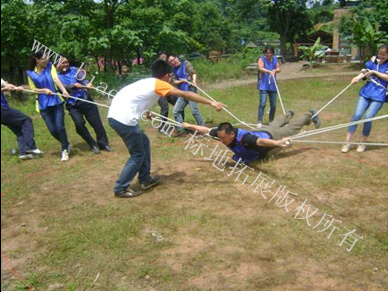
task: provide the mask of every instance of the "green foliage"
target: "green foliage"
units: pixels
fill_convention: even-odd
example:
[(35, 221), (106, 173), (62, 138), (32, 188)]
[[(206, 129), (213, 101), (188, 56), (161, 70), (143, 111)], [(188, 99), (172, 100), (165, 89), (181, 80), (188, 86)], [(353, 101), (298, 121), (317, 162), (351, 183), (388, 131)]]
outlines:
[(22, 0), (17, 1), (10, 1), (5, 4), (1, 3), (1, 63), (2, 73), (7, 70), (8, 74), (7, 79), (13, 82), (18, 79), (16, 70), (20, 67), (25, 67), (27, 58), (26, 57), (30, 54), (31, 46), (33, 42), (33, 34), (31, 28), (29, 13), (29, 5), (25, 4)]
[(71, 60), (87, 63), (86, 61), (104, 57), (109, 62), (113, 59), (124, 63), (137, 57), (137, 52), (141, 50), (147, 66), (154, 60), (158, 49), (179, 54), (189, 54), (197, 50), (207, 55), (214, 49), (226, 53), (243, 53), (244, 49), (240, 40), (257, 43), (281, 39), (282, 54), (286, 53), (287, 43), (293, 42), (296, 37), (303, 34), (312, 25), (310, 10), (317, 10), (316, 17), (323, 19), (329, 18), (332, 7), (328, 2), (309, 8), (309, 1), (269, 0), (204, 0), (200, 1), (190, 0), (106, 0), (102, 1), (86, 0), (52, 1), (41, 0), (33, 1), (12, 0), (3, 2), (1, 11), (2, 19), (2, 70), (11, 81), (17, 77), (21, 81), (32, 43), (34, 39), (49, 47), (59, 54), (66, 55)]
[(309, 47), (307, 46), (300, 46), (297, 48), (303, 52), (303, 54), (301, 57), (301, 58), (306, 59), (309, 63), (312, 68), (314, 64), (315, 59), (316, 61), (318, 57), (319, 58), (325, 57), (324, 56), (324, 52), (322, 51), (317, 51), (320, 50), (325, 49), (325, 46), (321, 45), (320, 46), (321, 39), (322, 38), (318, 37), (314, 45)]
[(311, 16), (307, 8), (307, 1), (303, 0), (296, 1), (288, 0), (268, 0), (267, 3), (268, 21), (271, 29), (280, 34), (281, 50), (281, 54), (284, 55), (286, 54), (286, 42), (293, 42), (297, 37), (305, 35), (306, 31), (311, 28), (313, 24)]
[(201, 59), (193, 61), (192, 63), (196, 70), (198, 77), (199, 83), (205, 83), (209, 84), (213, 82), (220, 81), (224, 81), (228, 79), (234, 79), (238, 78), (240, 79), (246, 77), (247, 75), (245, 68), (249, 62), (247, 60), (238, 58), (232, 59), (219, 61), (213, 64), (207, 60)]
[(333, 4), (332, 1), (327, 1), (327, 4), (324, 0), (322, 4), (319, 2), (315, 2), (315, 3), (310, 11), (312, 19), (314, 24), (332, 22), (333, 20), (333, 10), (338, 6), (337, 4)]
[(348, 35), (348, 39), (352, 42), (351, 43), (361, 48), (363, 48), (362, 53), (362, 60), (366, 60), (371, 54), (376, 54), (378, 46), (384, 43), (387, 43), (387, 32), (380, 31), (377, 23), (374, 27), (373, 25), (366, 16), (361, 16), (355, 15), (351, 18), (343, 17), (341, 20), (340, 27), (342, 32)]
[(387, 42), (388, 28), (388, 0), (368, 0), (362, 2), (358, 7), (351, 9), (352, 15), (342, 17), (339, 24), (339, 31), (348, 36), (349, 40), (355, 45), (361, 48), (362, 60), (366, 60), (371, 54), (375, 54), (379, 45)]

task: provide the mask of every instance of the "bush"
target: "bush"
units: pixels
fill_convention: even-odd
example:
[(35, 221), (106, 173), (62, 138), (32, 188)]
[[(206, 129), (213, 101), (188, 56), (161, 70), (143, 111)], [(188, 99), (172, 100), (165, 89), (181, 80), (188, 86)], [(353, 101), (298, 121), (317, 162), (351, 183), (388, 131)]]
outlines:
[(213, 63), (208, 60), (204, 59), (200, 59), (192, 61), (192, 63), (198, 75), (198, 79), (200, 83), (211, 83), (223, 80), (230, 79), (240, 79), (248, 76), (252, 74), (251, 72), (247, 72), (245, 69), (248, 65), (252, 63), (256, 63), (260, 55), (257, 50), (250, 50), (246, 52), (233, 55), (227, 59), (216, 61), (218, 62)]

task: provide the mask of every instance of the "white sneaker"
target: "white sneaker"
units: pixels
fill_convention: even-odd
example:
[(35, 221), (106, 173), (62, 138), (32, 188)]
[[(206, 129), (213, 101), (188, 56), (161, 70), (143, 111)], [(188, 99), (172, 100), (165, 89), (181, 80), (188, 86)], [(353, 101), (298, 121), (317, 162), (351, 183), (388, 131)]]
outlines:
[(349, 151), (351, 147), (351, 145), (349, 144), (345, 144), (347, 145), (343, 145), (341, 149), (342, 154), (343, 153), (345, 153), (349, 152)]
[(69, 154), (67, 150), (63, 150), (62, 152), (61, 159), (62, 162), (65, 162), (69, 160)]
[(28, 150), (25, 152), (35, 155), (40, 155), (40, 156), (44, 154), (44, 152), (40, 150), (38, 148), (36, 149), (32, 150)]
[(360, 152), (364, 152), (366, 149), (366, 145), (358, 145), (357, 150), (355, 151), (362, 153)]
[(32, 154), (23, 154), (19, 155), (19, 158), (22, 160), (27, 160), (32, 159), (34, 158)]
[(262, 123), (258, 123), (256, 127), (257, 128), (259, 129), (262, 128)]

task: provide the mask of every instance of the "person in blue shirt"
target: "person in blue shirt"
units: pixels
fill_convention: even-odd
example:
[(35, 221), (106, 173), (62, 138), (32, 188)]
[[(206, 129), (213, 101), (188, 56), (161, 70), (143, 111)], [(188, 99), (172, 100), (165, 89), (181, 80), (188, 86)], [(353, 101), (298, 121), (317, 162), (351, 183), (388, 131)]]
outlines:
[[(355, 110), (350, 122), (360, 121), (362, 117), (365, 113), (365, 120), (375, 116), (387, 101), (388, 79), (388, 47), (386, 44), (379, 47), (378, 56), (374, 57), (365, 64), (365, 67), (360, 74), (352, 79), (351, 83), (356, 83), (364, 76), (368, 77), (365, 85), (361, 88)], [(346, 144), (342, 146), (341, 151), (343, 153), (347, 153), (351, 148), (350, 142), (357, 128), (357, 125), (353, 125), (348, 128), (348, 132), (346, 136)], [(372, 122), (366, 122), (363, 126), (362, 136), (360, 140), (362, 143), (366, 142), (372, 128)], [(366, 150), (366, 145), (358, 145), (357, 152), (362, 152)]]
[(37, 148), (34, 138), (34, 130), (33, 123), (30, 117), (23, 113), (15, 109), (10, 107), (6, 98), (3, 92), (11, 90), (12, 91), (16, 90), (21, 91), (25, 90), (21, 86), (17, 87), (1, 79), (1, 124), (7, 126), (17, 137), (17, 141), (19, 149), (19, 159), (24, 160), (31, 159), (37, 157), (42, 157), (43, 152)]
[[(100, 117), (97, 105), (70, 98), (66, 99), (66, 107), (71, 117), (75, 124), (76, 131), (87, 143), (90, 147), (93, 153), (98, 154), (102, 149), (111, 153), (112, 150), (109, 144), (107, 135)], [(57, 66), (58, 77), (71, 96), (90, 101), (94, 101), (86, 88), (91, 88), (92, 84), (85, 78), (85, 72), (81, 71), (77, 68), (73, 66), (69, 67), (69, 62), (67, 58), (63, 57)], [(85, 119), (87, 120), (94, 130), (96, 137), (96, 142), (87, 128)]]
[[(166, 118), (162, 118), (162, 122), (158, 130), (161, 133), (165, 133), (165, 131), (169, 129), (168, 128), (167, 124), (165, 123), (168, 117), (169, 113), (169, 103), (175, 106), (176, 103), (178, 98), (177, 96), (168, 95), (166, 98), (161, 97), (158, 102), (159, 107), (160, 105), (161, 110), (160, 112), (161, 116), (165, 117)], [(157, 59), (167, 61), (167, 55), (166, 51), (158, 51), (157, 58)], [(171, 81), (168, 82), (172, 82), (172, 79)]]
[(306, 125), (314, 123), (316, 128), (320, 128), (321, 120), (317, 114), (312, 120), (311, 118), (316, 112), (314, 109), (305, 113), (296, 120), (292, 122), (291, 120), (295, 114), (291, 109), (288, 114), (277, 117), (270, 126), (263, 130), (253, 131), (249, 131), (233, 127), (229, 122), (221, 123), (217, 128), (210, 128), (203, 126), (192, 125), (187, 123), (182, 124), (183, 127), (190, 130), (196, 131), (200, 134), (205, 134), (217, 139), (229, 148), (234, 153), (233, 160), (238, 162), (240, 158), (243, 163), (248, 163), (265, 158), (269, 151), (277, 147), (286, 147), (290, 139), (289, 137), (296, 134)]
[[(175, 55), (172, 54), (167, 57), (168, 64), (173, 67), (173, 73), (175, 78), (173, 80), (174, 85), (180, 90), (185, 91), (197, 92), (197, 75), (195, 70), (190, 62), (186, 60), (181, 60)], [(183, 97), (179, 97), (176, 102), (173, 110), (175, 119), (178, 123), (182, 123), (184, 121), (184, 117), (185, 107), (189, 104), (193, 115), (198, 125), (204, 125), (203, 119), (200, 113), (196, 102), (187, 100)], [(177, 136), (185, 136), (185, 132), (182, 128), (178, 128)], [(193, 84), (193, 86), (186, 82), (188, 81)]]
[[(52, 63), (47, 60), (42, 51), (39, 51), (31, 56), (29, 60), (29, 64), (27, 72), (29, 86), (33, 91), (37, 93), (37, 110), (41, 115), (45, 122), (47, 127), (54, 138), (60, 142), (61, 146), (61, 161), (65, 162), (69, 160), (70, 148), (70, 144), (68, 140), (67, 133), (65, 128), (64, 115), (63, 97), (67, 98), (69, 95), (68, 93), (59, 79), (55, 68)], [(59, 88), (62, 92), (62, 96), (57, 94), (61, 92), (57, 89)]]
[(264, 56), (261, 56), (258, 61), (258, 82), (259, 96), (260, 102), (258, 110), (258, 123), (257, 128), (261, 128), (263, 123), (263, 117), (266, 104), (267, 100), (267, 95), (269, 95), (270, 106), (269, 119), (270, 124), (273, 120), (276, 112), (277, 94), (276, 85), (274, 80), (276, 76), (276, 74), (281, 72), (280, 66), (277, 58), (274, 54), (274, 48), (271, 46), (266, 46), (264, 52)]

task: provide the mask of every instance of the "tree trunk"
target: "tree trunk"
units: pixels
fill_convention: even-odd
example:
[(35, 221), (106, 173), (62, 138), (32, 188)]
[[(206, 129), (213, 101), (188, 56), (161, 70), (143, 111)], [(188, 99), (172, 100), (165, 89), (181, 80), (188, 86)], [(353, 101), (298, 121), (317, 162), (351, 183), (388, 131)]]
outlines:
[(98, 70), (98, 72), (100, 72), (100, 68), (99, 57), (96, 56), (95, 58)]
[(286, 46), (288, 38), (286, 35), (280, 35), (280, 48), (281, 54), (283, 57), (284, 59), (286, 56)]
[(10, 65), (9, 68), (9, 75), (7, 79), (4, 81), (8, 81), (13, 84), (15, 83), (14, 81), (15, 69), (13, 65)]
[(118, 67), (119, 76), (122, 76), (122, 66), (121, 61), (117, 61)]
[(24, 84), (24, 68), (20, 66), (19, 65), (18, 72), (18, 80), (17, 84)]

